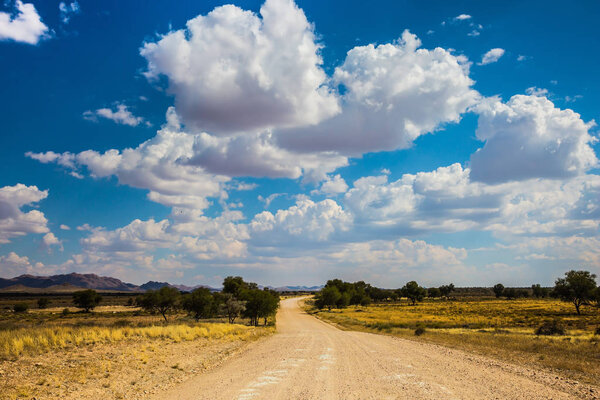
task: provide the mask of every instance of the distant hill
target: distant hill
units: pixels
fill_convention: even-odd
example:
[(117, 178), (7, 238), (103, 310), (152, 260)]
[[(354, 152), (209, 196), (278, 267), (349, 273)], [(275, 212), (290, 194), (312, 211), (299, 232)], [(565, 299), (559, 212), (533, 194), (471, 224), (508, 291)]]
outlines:
[(143, 284), (139, 286), (139, 290), (140, 289), (144, 291), (149, 290), (157, 290), (165, 286), (172, 286), (167, 282), (147, 281), (149, 282)]
[(21, 285), (27, 288), (40, 289), (48, 289), (57, 286), (68, 284), (76, 288), (118, 291), (132, 291), (139, 290), (138, 286), (123, 282), (116, 278), (99, 276), (95, 274), (85, 274), (72, 273), (49, 276), (22, 275), (11, 279), (4, 279), (0, 278), (0, 289), (16, 285)]
[(318, 291), (320, 290), (325, 286), (322, 285), (318, 286), (286, 286), (271, 288), (274, 290), (278, 292), (297, 292), (314, 291)]
[(71, 293), (78, 290), (82, 290), (86, 288), (84, 288), (75, 286), (68, 283), (64, 283), (59, 285), (53, 285), (48, 287), (42, 288), (34, 288), (25, 286), (21, 284), (17, 284), (0, 289), (0, 293)]
[(99, 276), (95, 274), (85, 274), (71, 273), (48, 276), (23, 275), (9, 279), (0, 278), (0, 293), (48, 293), (71, 292), (84, 289), (92, 289), (107, 292), (143, 292), (147, 290), (157, 290), (165, 286), (169, 286), (174, 287), (181, 291), (189, 292), (199, 287), (206, 287), (213, 291), (220, 290), (203, 285), (192, 286), (180, 285), (174, 285), (164, 282), (150, 281), (139, 286), (130, 283), (126, 283), (116, 278), (110, 277)]

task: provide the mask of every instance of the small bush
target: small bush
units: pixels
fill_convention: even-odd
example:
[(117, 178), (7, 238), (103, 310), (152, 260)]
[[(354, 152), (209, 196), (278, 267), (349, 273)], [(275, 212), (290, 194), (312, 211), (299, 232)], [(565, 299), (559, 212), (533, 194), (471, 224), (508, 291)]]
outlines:
[(65, 316), (70, 314), (70, 310), (68, 308), (64, 308), (62, 311), (62, 315)]
[(535, 332), (536, 335), (565, 335), (566, 331), (565, 327), (557, 320), (547, 321), (537, 328)]
[(595, 331), (595, 335), (600, 335), (600, 326), (598, 327), (597, 327)]
[(18, 303), (13, 306), (13, 311), (16, 313), (23, 313), (27, 312), (28, 308), (29, 308), (28, 304), (24, 303)]
[(45, 309), (49, 305), (50, 301), (48, 298), (42, 297), (37, 300), (37, 304), (39, 309)]
[(424, 327), (420, 326), (415, 329), (414, 333), (416, 336), (420, 336), (424, 334), (426, 331), (426, 329)]

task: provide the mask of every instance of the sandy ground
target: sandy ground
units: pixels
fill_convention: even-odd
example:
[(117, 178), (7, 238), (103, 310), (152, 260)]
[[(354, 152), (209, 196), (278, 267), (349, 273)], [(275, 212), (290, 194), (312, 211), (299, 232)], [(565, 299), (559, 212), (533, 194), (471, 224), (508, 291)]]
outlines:
[(50, 352), (41, 356), (24, 356), (15, 361), (0, 361), (0, 400), (27, 399), (87, 399), (91, 400), (104, 399), (147, 399), (151, 394), (159, 393), (218, 366), (225, 360), (245, 350), (249, 341), (217, 339), (197, 339), (176, 343), (160, 340), (152, 341), (144, 340), (119, 342), (108, 344), (99, 344), (61, 351)]
[(298, 298), (283, 300), (277, 318), (278, 334), (249, 346), (244, 353), (230, 359), (217, 369), (190, 379), (168, 391), (158, 394), (155, 399), (336, 399), (553, 399), (600, 398), (599, 388), (560, 378), (547, 371), (533, 370), (435, 345), (368, 333), (343, 331), (304, 313), (300, 308)]

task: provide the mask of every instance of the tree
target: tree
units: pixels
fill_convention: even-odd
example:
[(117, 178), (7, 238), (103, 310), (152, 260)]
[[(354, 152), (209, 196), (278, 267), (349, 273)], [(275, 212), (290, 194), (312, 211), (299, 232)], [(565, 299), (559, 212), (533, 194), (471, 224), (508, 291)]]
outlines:
[(79, 308), (83, 309), (86, 313), (93, 309), (102, 301), (102, 296), (92, 289), (88, 289), (74, 292), (72, 296), (74, 304)]
[(352, 297), (349, 291), (346, 291), (342, 293), (336, 304), (337, 308), (345, 308), (349, 305), (350, 305)]
[(182, 308), (191, 314), (196, 320), (208, 318), (215, 316), (218, 311), (219, 302), (213, 295), (209, 289), (205, 288), (198, 288), (183, 297)]
[(493, 291), (496, 297), (497, 298), (501, 297), (504, 293), (505, 288), (503, 284), (499, 283), (493, 286)]
[(452, 292), (454, 291), (455, 287), (453, 283), (448, 284), (450, 285), (443, 285), (439, 287), (440, 295), (445, 298), (447, 299)]
[(432, 287), (427, 290), (428, 297), (433, 298), (441, 297), (441, 292), (439, 288)]
[(329, 286), (325, 287), (321, 290), (317, 300), (317, 307), (321, 308), (327, 307), (330, 312), (331, 308), (336, 306), (341, 297), (341, 293), (336, 286)]
[(508, 299), (514, 299), (518, 297), (518, 293), (516, 289), (514, 288), (505, 288), (502, 293), (502, 295), (506, 297)]
[(279, 296), (277, 292), (270, 290), (250, 289), (242, 292), (241, 295), (246, 302), (244, 316), (250, 319), (251, 325), (258, 326), (258, 322), (260, 318), (263, 318), (266, 326), (268, 317), (275, 314), (279, 306)]
[(232, 294), (236, 298), (240, 299), (242, 291), (252, 289), (258, 289), (257, 283), (245, 282), (242, 277), (236, 276), (237, 277), (229, 276), (224, 279), (223, 284), (223, 288), (222, 293), (228, 293)]
[(245, 311), (245, 302), (241, 301), (237, 299), (230, 293), (221, 293), (222, 302), (222, 306), (226, 315), (227, 315), (229, 323), (234, 323), (235, 319), (240, 316), (241, 313)]
[(140, 297), (139, 301), (139, 305), (148, 311), (161, 313), (166, 323), (168, 321), (166, 314), (176, 309), (177, 309), (179, 299), (181, 295), (178, 289), (168, 286), (164, 286), (158, 290), (149, 290)]
[(555, 281), (554, 296), (560, 298), (561, 300), (573, 303), (576, 309), (577, 315), (581, 314), (580, 309), (581, 305), (589, 305), (591, 300), (594, 299), (596, 287), (595, 274), (592, 274), (588, 271), (578, 271), (572, 270), (565, 273), (565, 278), (560, 278)]
[(547, 297), (549, 293), (548, 289), (543, 287), (542, 288), (540, 284), (533, 284), (531, 287), (533, 296), (537, 298), (543, 298)]
[(426, 294), (426, 289), (420, 287), (416, 281), (410, 281), (403, 287), (401, 291), (403, 296), (408, 298), (412, 303), (412, 305), (415, 305), (417, 301), (422, 301)]
[(50, 301), (48, 298), (44, 297), (40, 297), (37, 301), (38, 308), (41, 309), (45, 309), (49, 305)]

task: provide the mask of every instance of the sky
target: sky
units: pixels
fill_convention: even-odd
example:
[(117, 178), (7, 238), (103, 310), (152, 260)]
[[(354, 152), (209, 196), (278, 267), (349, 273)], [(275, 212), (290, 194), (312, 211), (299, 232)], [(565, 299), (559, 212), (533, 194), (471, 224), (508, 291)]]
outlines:
[(21, 274), (96, 273), (138, 284), (151, 280), (219, 286), (225, 276), (236, 275), (266, 285), (317, 285), (335, 277), (394, 289), (413, 279), (426, 287), (453, 282), (459, 286), (551, 284), (568, 269), (584, 269), (600, 274), (600, 182), (599, 155), (600, 81), (597, 77), (600, 3), (552, 1), (302, 1), (280, 0), (224, 2), (212, 1), (7, 1), (0, 5), (0, 277), (10, 278)]

